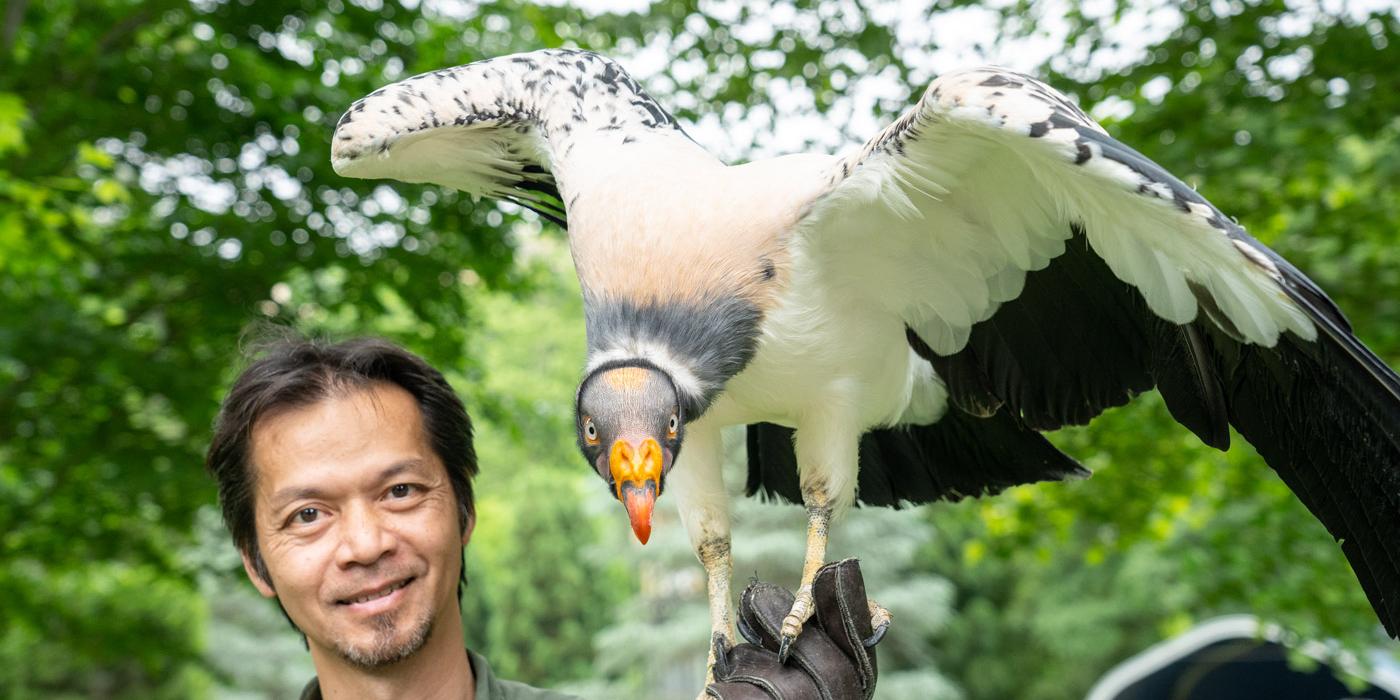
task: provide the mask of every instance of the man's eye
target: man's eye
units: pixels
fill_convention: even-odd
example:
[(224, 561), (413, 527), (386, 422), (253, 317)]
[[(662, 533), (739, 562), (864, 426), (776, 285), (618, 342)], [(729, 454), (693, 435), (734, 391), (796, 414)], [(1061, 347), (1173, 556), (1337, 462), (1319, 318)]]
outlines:
[(319, 517), (320, 513), (319, 509), (307, 507), (300, 510), (292, 518), (295, 523), (306, 524), (313, 522)]
[(407, 484), (397, 484), (391, 487), (390, 492), (391, 495), (396, 498), (406, 498), (414, 492), (414, 486)]

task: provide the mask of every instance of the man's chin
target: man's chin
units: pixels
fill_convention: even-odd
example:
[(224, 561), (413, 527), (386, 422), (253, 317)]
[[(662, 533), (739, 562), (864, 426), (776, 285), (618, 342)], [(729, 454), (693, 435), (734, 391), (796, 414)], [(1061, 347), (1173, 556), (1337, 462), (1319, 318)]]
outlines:
[(364, 669), (375, 669), (393, 665), (408, 658), (420, 650), (431, 636), (434, 619), (430, 613), (411, 621), (401, 620), (402, 614), (386, 613), (361, 622), (353, 636), (343, 636), (335, 640), (332, 645), (336, 653), (351, 664)]

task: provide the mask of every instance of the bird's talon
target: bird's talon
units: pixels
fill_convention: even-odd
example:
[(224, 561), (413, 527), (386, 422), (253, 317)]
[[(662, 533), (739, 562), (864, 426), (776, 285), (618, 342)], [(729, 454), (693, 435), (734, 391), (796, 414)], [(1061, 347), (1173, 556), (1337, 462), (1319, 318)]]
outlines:
[(867, 603), (870, 614), (871, 624), (874, 631), (862, 644), (867, 648), (872, 647), (882, 639), (892, 620), (892, 614), (873, 600), (867, 599)]
[(795, 640), (795, 635), (790, 636), (785, 633), (781, 636), (778, 653), (779, 663), (785, 665), (790, 654), (792, 642)]
[(869, 637), (862, 641), (862, 645), (867, 649), (872, 647), (879, 643), (885, 635), (890, 625), (890, 621), (887, 619), (876, 628)]
[(728, 678), (732, 671), (729, 664), (729, 654), (732, 648), (730, 641), (724, 634), (714, 633), (712, 637), (711, 654), (711, 663), (708, 669), (706, 683), (713, 683), (716, 678)]

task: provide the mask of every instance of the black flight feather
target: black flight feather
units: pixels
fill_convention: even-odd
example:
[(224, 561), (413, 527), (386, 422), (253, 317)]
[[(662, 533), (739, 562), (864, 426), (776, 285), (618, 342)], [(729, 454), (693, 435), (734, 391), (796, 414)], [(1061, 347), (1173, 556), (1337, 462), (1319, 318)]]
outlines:
[(1367, 350), (1361, 360), (1353, 355), (1355, 338), (1339, 339), (1324, 330), (1316, 343), (1286, 335), (1274, 349), (1240, 344), (1217, 332), (1211, 336), (1228, 399), (1231, 424), (1245, 437), (1335, 538), (1341, 541), (1343, 550), (1386, 629), (1394, 637), (1400, 629), (1400, 400), (1386, 387), (1373, 380), (1376, 373), (1395, 375)]
[[(1076, 227), (1063, 252), (1045, 269), (1028, 273), (1023, 293), (973, 328), (967, 346), (952, 355), (938, 356), (909, 328), (905, 339), (918, 354), (930, 360), (950, 393), (947, 414), (931, 426), (903, 426), (866, 432), (860, 442), (859, 502), (880, 505), (926, 502), (995, 493), (1013, 484), (1068, 477), (1082, 470), (1035, 432), (1085, 422), (1155, 385), (1173, 417), (1211, 446), (1226, 449), (1231, 425), (1241, 433), (1337, 540), (1388, 633), (1400, 633), (1400, 377), (1355, 338), (1344, 316), (1313, 282), (1231, 224), (1225, 234), (1245, 242), (1278, 264), (1284, 290), (1316, 323), (1319, 338), (1311, 342), (1286, 333), (1272, 349), (1240, 342), (1234, 329), (1217, 326), (1206, 307), (1195, 322), (1179, 326), (1153, 315), (1138, 291), (1116, 278)], [(768, 424), (748, 426), (749, 461), (748, 492), (801, 501), (790, 429)]]
[[(889, 507), (994, 494), (1012, 486), (1040, 481), (1087, 477), (1089, 472), (1049, 443), (1041, 434), (1029, 429), (1004, 410), (985, 418), (950, 409), (946, 417), (931, 425), (908, 425), (870, 430), (862, 436), (859, 448), (858, 503)], [(801, 503), (791, 428), (768, 423), (748, 425), (749, 475), (746, 492)]]

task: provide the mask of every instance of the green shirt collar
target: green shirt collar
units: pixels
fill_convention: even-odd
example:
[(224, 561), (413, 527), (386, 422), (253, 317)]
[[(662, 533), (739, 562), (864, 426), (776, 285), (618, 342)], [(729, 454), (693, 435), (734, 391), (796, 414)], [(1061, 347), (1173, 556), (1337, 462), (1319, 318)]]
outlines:
[[(489, 664), (483, 656), (467, 650), (475, 681), (475, 700), (578, 700), (574, 697), (547, 690), (535, 688), (516, 682), (496, 678), (492, 672)], [(303, 689), (299, 700), (323, 700), (318, 679), (313, 677)]]

